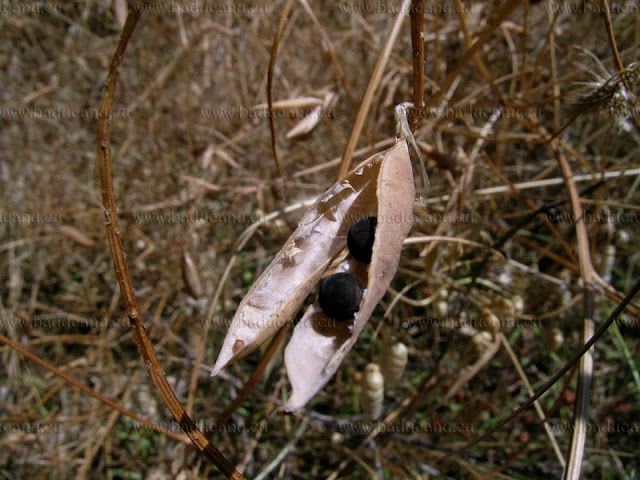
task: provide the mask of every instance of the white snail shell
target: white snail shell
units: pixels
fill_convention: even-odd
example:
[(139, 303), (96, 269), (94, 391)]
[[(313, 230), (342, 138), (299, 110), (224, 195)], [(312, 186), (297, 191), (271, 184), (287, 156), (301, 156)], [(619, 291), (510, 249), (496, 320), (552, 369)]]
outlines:
[(498, 333), (501, 329), (501, 321), (495, 313), (488, 309), (483, 309), (484, 319), (483, 317), (484, 325), (485, 329), (492, 333)]
[(486, 331), (479, 331), (471, 338), (470, 345), (471, 351), (476, 358), (482, 356), (492, 342), (493, 340), (493, 335)]
[(544, 328), (543, 336), (546, 343), (549, 347), (551, 351), (555, 352), (561, 347), (564, 341), (564, 336), (562, 331), (558, 327), (554, 326), (548, 326)]
[(362, 394), (361, 398), (362, 408), (367, 417), (372, 420), (376, 420), (381, 416), (384, 396), (384, 379), (382, 374), (378, 365), (374, 363), (370, 363), (365, 368), (361, 383), (362, 389)]
[(382, 348), (381, 355), (381, 371), (386, 383), (392, 385), (398, 382), (401, 378), (407, 364), (408, 358), (408, 348), (401, 342), (396, 342), (394, 343), (385, 343)]

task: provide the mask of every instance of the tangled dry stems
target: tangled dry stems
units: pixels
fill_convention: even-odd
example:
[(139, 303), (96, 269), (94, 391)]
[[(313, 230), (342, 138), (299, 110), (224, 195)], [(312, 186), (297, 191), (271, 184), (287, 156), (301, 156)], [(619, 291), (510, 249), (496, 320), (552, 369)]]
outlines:
[[(492, 257), (471, 291), (465, 284), (484, 251), (459, 243), (409, 244), (392, 289), (404, 297), (388, 296), (336, 378), (312, 404), (310, 425), (283, 464), (283, 476), (330, 476), (353, 449), (364, 462), (351, 464), (353, 477), (367, 477), (381, 454), (382, 467), (394, 478), (416, 474), (437, 463), (442, 454), (485, 431), (489, 422), (528, 397), (503, 349), (444, 404), (441, 399), (476, 360), (467, 349), (473, 330), (486, 330), (487, 309), (496, 315), (533, 387), (552, 375), (581, 343), (581, 306), (575, 233), (565, 188), (554, 186), (477, 197), (474, 189), (561, 176), (546, 139), (528, 125), (531, 118), (552, 132), (571, 120), (558, 137), (575, 174), (593, 174), (593, 181), (578, 184), (579, 191), (597, 182), (599, 173), (635, 168), (639, 142), (637, 126), (637, 16), (613, 14), (614, 30), (631, 92), (621, 89), (600, 16), (564, 9), (551, 27), (546, 2), (518, 8), (478, 52), (491, 75), (491, 85), (472, 61), (461, 71), (437, 108), (428, 110), (416, 134), (431, 155), (429, 198), (458, 193), (447, 210), (447, 202), (417, 207), (413, 237), (438, 234), (492, 245), (536, 207), (562, 201), (543, 219), (538, 215), (499, 247), (511, 262)], [(284, 136), (308, 108), (275, 117), (281, 163), (290, 178), (287, 199), (281, 196), (265, 118), (252, 107), (265, 101), (266, 68), (280, 5), (269, 5), (259, 13), (144, 13), (122, 65), (111, 122), (115, 186), (125, 250), (144, 320), (177, 396), (185, 400), (203, 323), (211, 324), (204, 365), (212, 365), (228, 322), (244, 293), (292, 230), (304, 209), (297, 209), (259, 227), (241, 251), (211, 319), (205, 313), (240, 236), (254, 219), (322, 192), (334, 179), (338, 162), (356, 114), (343, 91), (327, 46), (302, 7), (295, 4), (278, 53), (274, 95), (276, 99), (337, 94), (340, 98), (308, 136), (290, 141)], [(7, 38), (2, 42), (1, 171), (0, 269), (2, 277), (2, 333), (108, 398), (178, 433), (150, 387), (124, 317), (106, 245), (95, 158), (96, 114), (108, 64), (121, 29), (114, 8), (89, 2), (50, 13), (2, 14)], [(89, 478), (139, 478), (213, 475), (188, 447), (143, 428), (81, 393), (8, 348), (2, 348), (0, 463), (9, 477), (69, 478), (79, 469)], [(265, 379), (224, 428), (211, 426), (259, 362), (256, 354), (227, 371), (227, 383), (209, 380), (203, 367), (193, 403), (195, 417), (232, 461), (254, 477), (276, 456), (302, 419), (271, 414), (280, 404), (285, 383), (281, 357), (276, 354)], [(638, 470), (638, 388), (633, 382), (634, 370), (621, 352), (637, 357), (637, 304), (619, 325), (623, 341), (605, 338), (597, 348), (584, 475), (633, 476)], [(623, 293), (637, 275), (637, 187), (634, 177), (619, 177), (583, 195), (594, 266), (604, 276), (610, 246), (616, 247), (609, 283)], [(558, 476), (561, 468), (534, 416), (526, 414), (488, 443), (454, 457), (444, 469), (452, 476), (481, 475), (506, 464), (504, 473), (515, 477)], [(358, 99), (366, 86), (393, 12), (364, 10), (356, 2), (313, 7), (329, 36), (351, 90)], [(358, 418), (358, 372), (379, 353), (381, 325), (391, 327), (410, 348), (410, 362), (403, 381), (387, 393), (386, 409), (399, 415), (372, 443), (362, 444), (370, 426)], [(365, 126), (372, 143), (388, 140), (394, 132), (393, 106), (412, 97), (408, 18), (391, 56)], [(426, 99), (433, 95), (467, 47), (455, 13), (427, 11), (425, 25)], [(575, 378), (568, 376), (543, 401), (563, 452), (568, 443)], [(191, 299), (180, 280), (182, 251), (191, 253), (201, 276), (204, 296)], [(492, 2), (476, 2), (465, 18), (474, 40), (498, 11)], [(542, 334), (551, 325), (561, 327), (566, 342), (551, 355)], [(620, 297), (598, 291), (596, 321), (605, 317)], [(508, 302), (517, 293), (524, 298), (524, 311), (513, 314)], [(498, 108), (503, 109), (485, 136), (481, 133)], [(574, 110), (576, 98), (598, 107)], [(476, 158), (469, 158), (480, 138), (483, 142)], [(326, 164), (306, 176), (295, 173)], [(436, 310), (437, 300), (446, 302), (447, 311)]]

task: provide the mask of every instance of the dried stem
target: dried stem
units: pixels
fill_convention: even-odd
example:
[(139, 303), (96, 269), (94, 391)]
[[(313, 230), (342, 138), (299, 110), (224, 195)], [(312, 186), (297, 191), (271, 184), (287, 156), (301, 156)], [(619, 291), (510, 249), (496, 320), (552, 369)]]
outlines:
[(228, 478), (237, 480), (244, 478), (212, 443), (206, 437), (187, 414), (167, 381), (141, 319), (128, 270), (122, 246), (118, 216), (114, 197), (110, 154), (111, 148), (109, 123), (117, 77), (117, 72), (129, 40), (140, 16), (139, 9), (133, 9), (129, 13), (117, 47), (110, 64), (100, 111), (97, 134), (97, 154), (107, 237), (117, 279), (136, 343), (144, 360), (144, 364), (153, 383), (167, 407), (194, 444)]
[(270, 55), (267, 80), (267, 90), (268, 112), (272, 151), (275, 163), (279, 174), (284, 183), (285, 194), (286, 196), (286, 178), (278, 157), (275, 130), (275, 126), (273, 114), (273, 79), (279, 44), (282, 34), (286, 25), (288, 15), (293, 4), (293, 0), (287, 0), (282, 11), (279, 22), (276, 34), (275, 34)]
[[(593, 271), (587, 231), (579, 196), (570, 166), (562, 150), (557, 146), (557, 141), (553, 140), (551, 146), (564, 176), (576, 224), (575, 225), (578, 244), (578, 253), (581, 275), (583, 282), (583, 341), (587, 342), (593, 335), (595, 328), (593, 317), (594, 302), (593, 287)], [(578, 381), (578, 389), (574, 414), (574, 426), (570, 449), (565, 470), (565, 479), (580, 479), (580, 470), (584, 449), (586, 434), (585, 424), (588, 410), (588, 402), (593, 372), (593, 353), (589, 350), (581, 357)]]
[[(498, 335), (504, 348), (512, 362), (517, 372), (527, 391), (530, 396), (535, 394), (526, 374), (521, 365), (507, 338), (504, 333), (500, 332)], [(533, 404), (537, 414), (541, 421), (546, 434), (557, 458), (560, 464), (565, 468), (565, 461), (560, 450), (560, 448), (547, 421), (548, 416), (544, 412), (543, 408), (537, 399)]]
[(458, 77), (463, 69), (473, 57), (489, 40), (492, 34), (513, 11), (518, 7), (522, 0), (515, 0), (510, 2), (506, 2), (493, 19), (493, 20), (477, 38), (473, 45), (469, 48), (443, 81), (440, 86), (440, 90), (430, 97), (426, 103), (425, 108), (429, 108), (438, 105), (447, 91)]
[[(621, 73), (624, 69), (615, 38), (613, 30), (613, 26), (611, 21), (608, 0), (602, 0), (602, 8), (604, 16), (604, 21), (607, 33), (608, 42), (611, 49), (614, 60), (618, 73)], [(627, 91), (630, 92), (631, 90), (626, 77), (622, 75), (622, 81)]]
[(411, 35), (413, 55), (413, 102), (414, 108), (409, 111), (409, 125), (414, 133), (424, 112), (423, 107), (424, 83), (424, 42), (422, 36), (422, 30), (424, 22), (424, 0), (413, 0), (410, 14), (411, 24)]
[(393, 47), (398, 36), (404, 17), (404, 13), (408, 8), (410, 0), (404, 0), (386, 39), (383, 47), (379, 55), (362, 100), (361, 105), (351, 131), (349, 139), (343, 155), (337, 178), (341, 178), (346, 175), (349, 170), (354, 151), (372, 102), (373, 96), (379, 85), (382, 78), (382, 74), (387, 63)]
[(454, 455), (456, 455), (485, 440), (491, 437), (494, 433), (510, 423), (521, 413), (532, 405), (538, 399), (554, 386), (554, 384), (579, 362), (582, 357), (604, 334), (640, 290), (640, 279), (638, 279), (627, 294), (603, 324), (598, 329), (595, 333), (565, 365), (557, 372), (528, 399), (524, 403), (505, 418), (493, 426), (486, 432), (455, 451), (444, 456), (441, 461), (444, 461)]
[(98, 400), (111, 408), (132, 419), (140, 422), (149, 428), (181, 442), (190, 443), (189, 439), (186, 437), (167, 430), (132, 412), (83, 384), (77, 380), (24, 348), (19, 344), (0, 334), (0, 341), (30, 360), (54, 374), (69, 384), (79, 389), (88, 395)]

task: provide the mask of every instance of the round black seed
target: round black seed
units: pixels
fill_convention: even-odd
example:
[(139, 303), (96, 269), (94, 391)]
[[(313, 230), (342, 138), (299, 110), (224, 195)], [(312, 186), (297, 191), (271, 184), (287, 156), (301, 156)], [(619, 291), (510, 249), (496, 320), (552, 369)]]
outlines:
[(358, 220), (352, 225), (348, 233), (347, 240), (347, 246), (352, 256), (359, 261), (368, 264), (371, 262), (373, 246), (377, 221), (376, 217), (366, 217)]
[(340, 272), (332, 275), (326, 278), (321, 284), (319, 294), (319, 303), (324, 313), (331, 318), (338, 320), (347, 320), (353, 317), (354, 313), (359, 310), (364, 288), (362, 281), (353, 274), (346, 272)]

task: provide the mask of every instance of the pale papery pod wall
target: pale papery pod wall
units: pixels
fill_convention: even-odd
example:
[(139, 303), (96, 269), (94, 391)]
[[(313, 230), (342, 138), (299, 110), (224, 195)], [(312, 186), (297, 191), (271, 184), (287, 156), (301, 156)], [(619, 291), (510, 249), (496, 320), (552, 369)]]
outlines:
[[(391, 149), (368, 158), (326, 192), (303, 217), (298, 226), (266, 270), (256, 281), (240, 304), (228, 330), (211, 375), (215, 376), (227, 365), (251, 352), (274, 334), (279, 328), (292, 319), (331, 263), (345, 247), (348, 230), (357, 219), (390, 211), (388, 206), (380, 213), (376, 194), (385, 191), (389, 202), (395, 203), (393, 189), (398, 189), (405, 196), (414, 188), (406, 143), (402, 140)], [(387, 253), (388, 249), (377, 248), (384, 257), (389, 256), (388, 260), (378, 259), (375, 263), (391, 272), (392, 278), (397, 266), (397, 255)], [(398, 174), (398, 180), (387, 180), (381, 183), (381, 168), (388, 176)], [(382, 232), (395, 229), (394, 224), (377, 228)], [(408, 163), (408, 167), (400, 168), (401, 158)], [(386, 235), (393, 236), (395, 232), (390, 232)]]
[[(376, 306), (385, 293), (397, 270), (403, 245), (412, 226), (412, 214), (415, 191), (411, 162), (406, 142), (403, 138), (390, 149), (372, 157), (356, 168), (347, 178), (362, 175), (376, 175), (375, 182), (366, 184), (372, 191), (365, 196), (371, 201), (365, 205), (364, 216), (377, 216), (378, 220), (370, 265), (366, 266), (353, 259), (350, 255), (337, 267), (336, 271), (348, 271), (361, 278), (366, 287), (360, 306), (352, 321), (335, 321), (325, 316), (317, 302), (309, 308), (295, 329), (285, 351), (285, 364), (292, 387), (292, 393), (285, 406), (285, 410), (292, 412), (301, 409), (332, 377), (370, 318)], [(353, 219), (353, 213), (349, 212), (348, 219)], [(347, 221), (347, 231), (352, 222)], [(368, 164), (373, 167), (365, 169)]]

